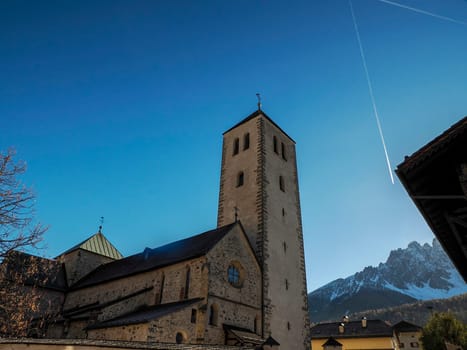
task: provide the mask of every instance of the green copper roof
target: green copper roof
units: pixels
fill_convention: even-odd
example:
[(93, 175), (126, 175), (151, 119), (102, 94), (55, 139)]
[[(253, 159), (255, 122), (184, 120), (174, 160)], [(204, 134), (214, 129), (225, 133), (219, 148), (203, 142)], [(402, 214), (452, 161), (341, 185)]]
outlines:
[(92, 236), (61, 254), (67, 254), (77, 249), (81, 249), (85, 250), (114, 259), (120, 259), (124, 257), (106, 238), (102, 233), (98, 232)]

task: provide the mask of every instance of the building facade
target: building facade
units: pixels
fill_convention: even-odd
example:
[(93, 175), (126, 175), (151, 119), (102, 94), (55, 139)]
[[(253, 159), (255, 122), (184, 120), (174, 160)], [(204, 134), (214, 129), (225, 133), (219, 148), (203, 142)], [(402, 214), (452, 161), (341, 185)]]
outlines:
[(309, 326), (302, 226), (295, 148), (295, 142), (275, 123), (262, 110), (258, 110), (224, 133), (218, 215), (218, 227), (238, 218), (243, 224), (251, 244), (254, 248), (262, 269), (262, 299), (263, 337), (271, 334), (281, 345), (281, 349), (300, 349), (308, 346), (308, 331)]
[(217, 228), (155, 249), (147, 248), (141, 253), (125, 257), (99, 232), (60, 255), (53, 262), (57, 266), (55, 280), (60, 276), (60, 306), (55, 302), (53, 317), (45, 312), (34, 317), (47, 319), (47, 326), (35, 330), (35, 336), (62, 339), (82, 339), (168, 343), (211, 344), (243, 346), (257, 346), (271, 336), (280, 344), (281, 350), (309, 348), (307, 294), (301, 216), (296, 163), (295, 142), (259, 108), (244, 120), (224, 133)]
[(316, 349), (335, 350), (351, 350), (355, 349), (366, 350), (400, 350), (395, 331), (392, 326), (381, 320), (369, 320), (363, 319), (360, 321), (349, 321), (348, 318), (341, 322), (321, 323), (311, 327), (311, 348)]
[(423, 345), (421, 341), (422, 333), (422, 327), (416, 325), (405, 321), (401, 321), (393, 326), (397, 339), (400, 349), (411, 350), (423, 350)]

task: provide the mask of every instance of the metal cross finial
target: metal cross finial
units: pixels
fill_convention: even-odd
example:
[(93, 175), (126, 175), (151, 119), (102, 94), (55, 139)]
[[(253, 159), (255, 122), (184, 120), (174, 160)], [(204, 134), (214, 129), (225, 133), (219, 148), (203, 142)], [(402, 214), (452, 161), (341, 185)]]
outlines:
[(239, 211), (237, 207), (235, 205), (234, 209), (235, 213), (235, 222), (239, 221), (238, 220), (238, 211)]
[(101, 233), (104, 221), (104, 217), (102, 215), (100, 218), (100, 222), (99, 231), (97, 232)]
[(261, 106), (262, 106), (261, 102), (261, 98), (260, 93), (256, 93), (257, 98), (258, 100), (257, 104), (258, 108), (258, 110), (261, 110)]

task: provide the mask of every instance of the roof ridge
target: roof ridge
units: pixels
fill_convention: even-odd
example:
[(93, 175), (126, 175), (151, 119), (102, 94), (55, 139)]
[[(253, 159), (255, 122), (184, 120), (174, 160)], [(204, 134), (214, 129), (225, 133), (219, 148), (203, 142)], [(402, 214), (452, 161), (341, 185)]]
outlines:
[(295, 141), (277, 124), (262, 110), (258, 109), (242, 120), (233, 126), (223, 133), (223, 135), (224, 135), (239, 126), (256, 117), (261, 115), (264, 117), (287, 137), (293, 142), (295, 143)]
[[(96, 232), (84, 240), (60, 254), (57, 258), (63, 255), (68, 254), (78, 249), (82, 249), (114, 259), (120, 259), (124, 257), (120, 252), (109, 240), (102, 232)], [(99, 237), (103, 242), (102, 251), (92, 249), (84, 247), (87, 243), (97, 239), (99, 239), (95, 237)]]
[[(396, 173), (401, 169), (405, 171), (412, 168), (415, 164), (428, 157), (433, 153), (438, 151), (440, 146), (439, 143), (445, 143), (451, 141), (453, 137), (457, 136), (460, 132), (464, 132), (467, 127), (467, 115), (452, 125), (447, 129), (409, 156), (405, 156), (404, 161), (397, 166)], [(439, 148), (432, 149), (437, 146)], [(428, 151), (431, 154), (427, 154)]]
[(232, 227), (239, 222), (235, 222), (230, 224), (207, 231), (197, 235), (178, 240), (153, 249), (145, 248), (143, 251), (133, 255), (101, 265), (79, 280), (70, 288), (74, 289), (78, 289), (106, 281), (113, 280), (139, 273), (163, 267), (168, 265), (198, 257), (204, 255), (226, 235), (230, 232)]

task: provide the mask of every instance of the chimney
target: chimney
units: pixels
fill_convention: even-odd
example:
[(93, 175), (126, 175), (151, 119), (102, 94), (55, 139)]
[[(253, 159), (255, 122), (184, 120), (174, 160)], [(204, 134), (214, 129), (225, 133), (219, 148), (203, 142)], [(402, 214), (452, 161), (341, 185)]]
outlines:
[(339, 328), (339, 334), (343, 334), (345, 329), (345, 325), (344, 323), (340, 323)]
[(366, 317), (362, 317), (361, 321), (362, 327), (362, 328), (366, 328), (367, 326), (367, 321)]

